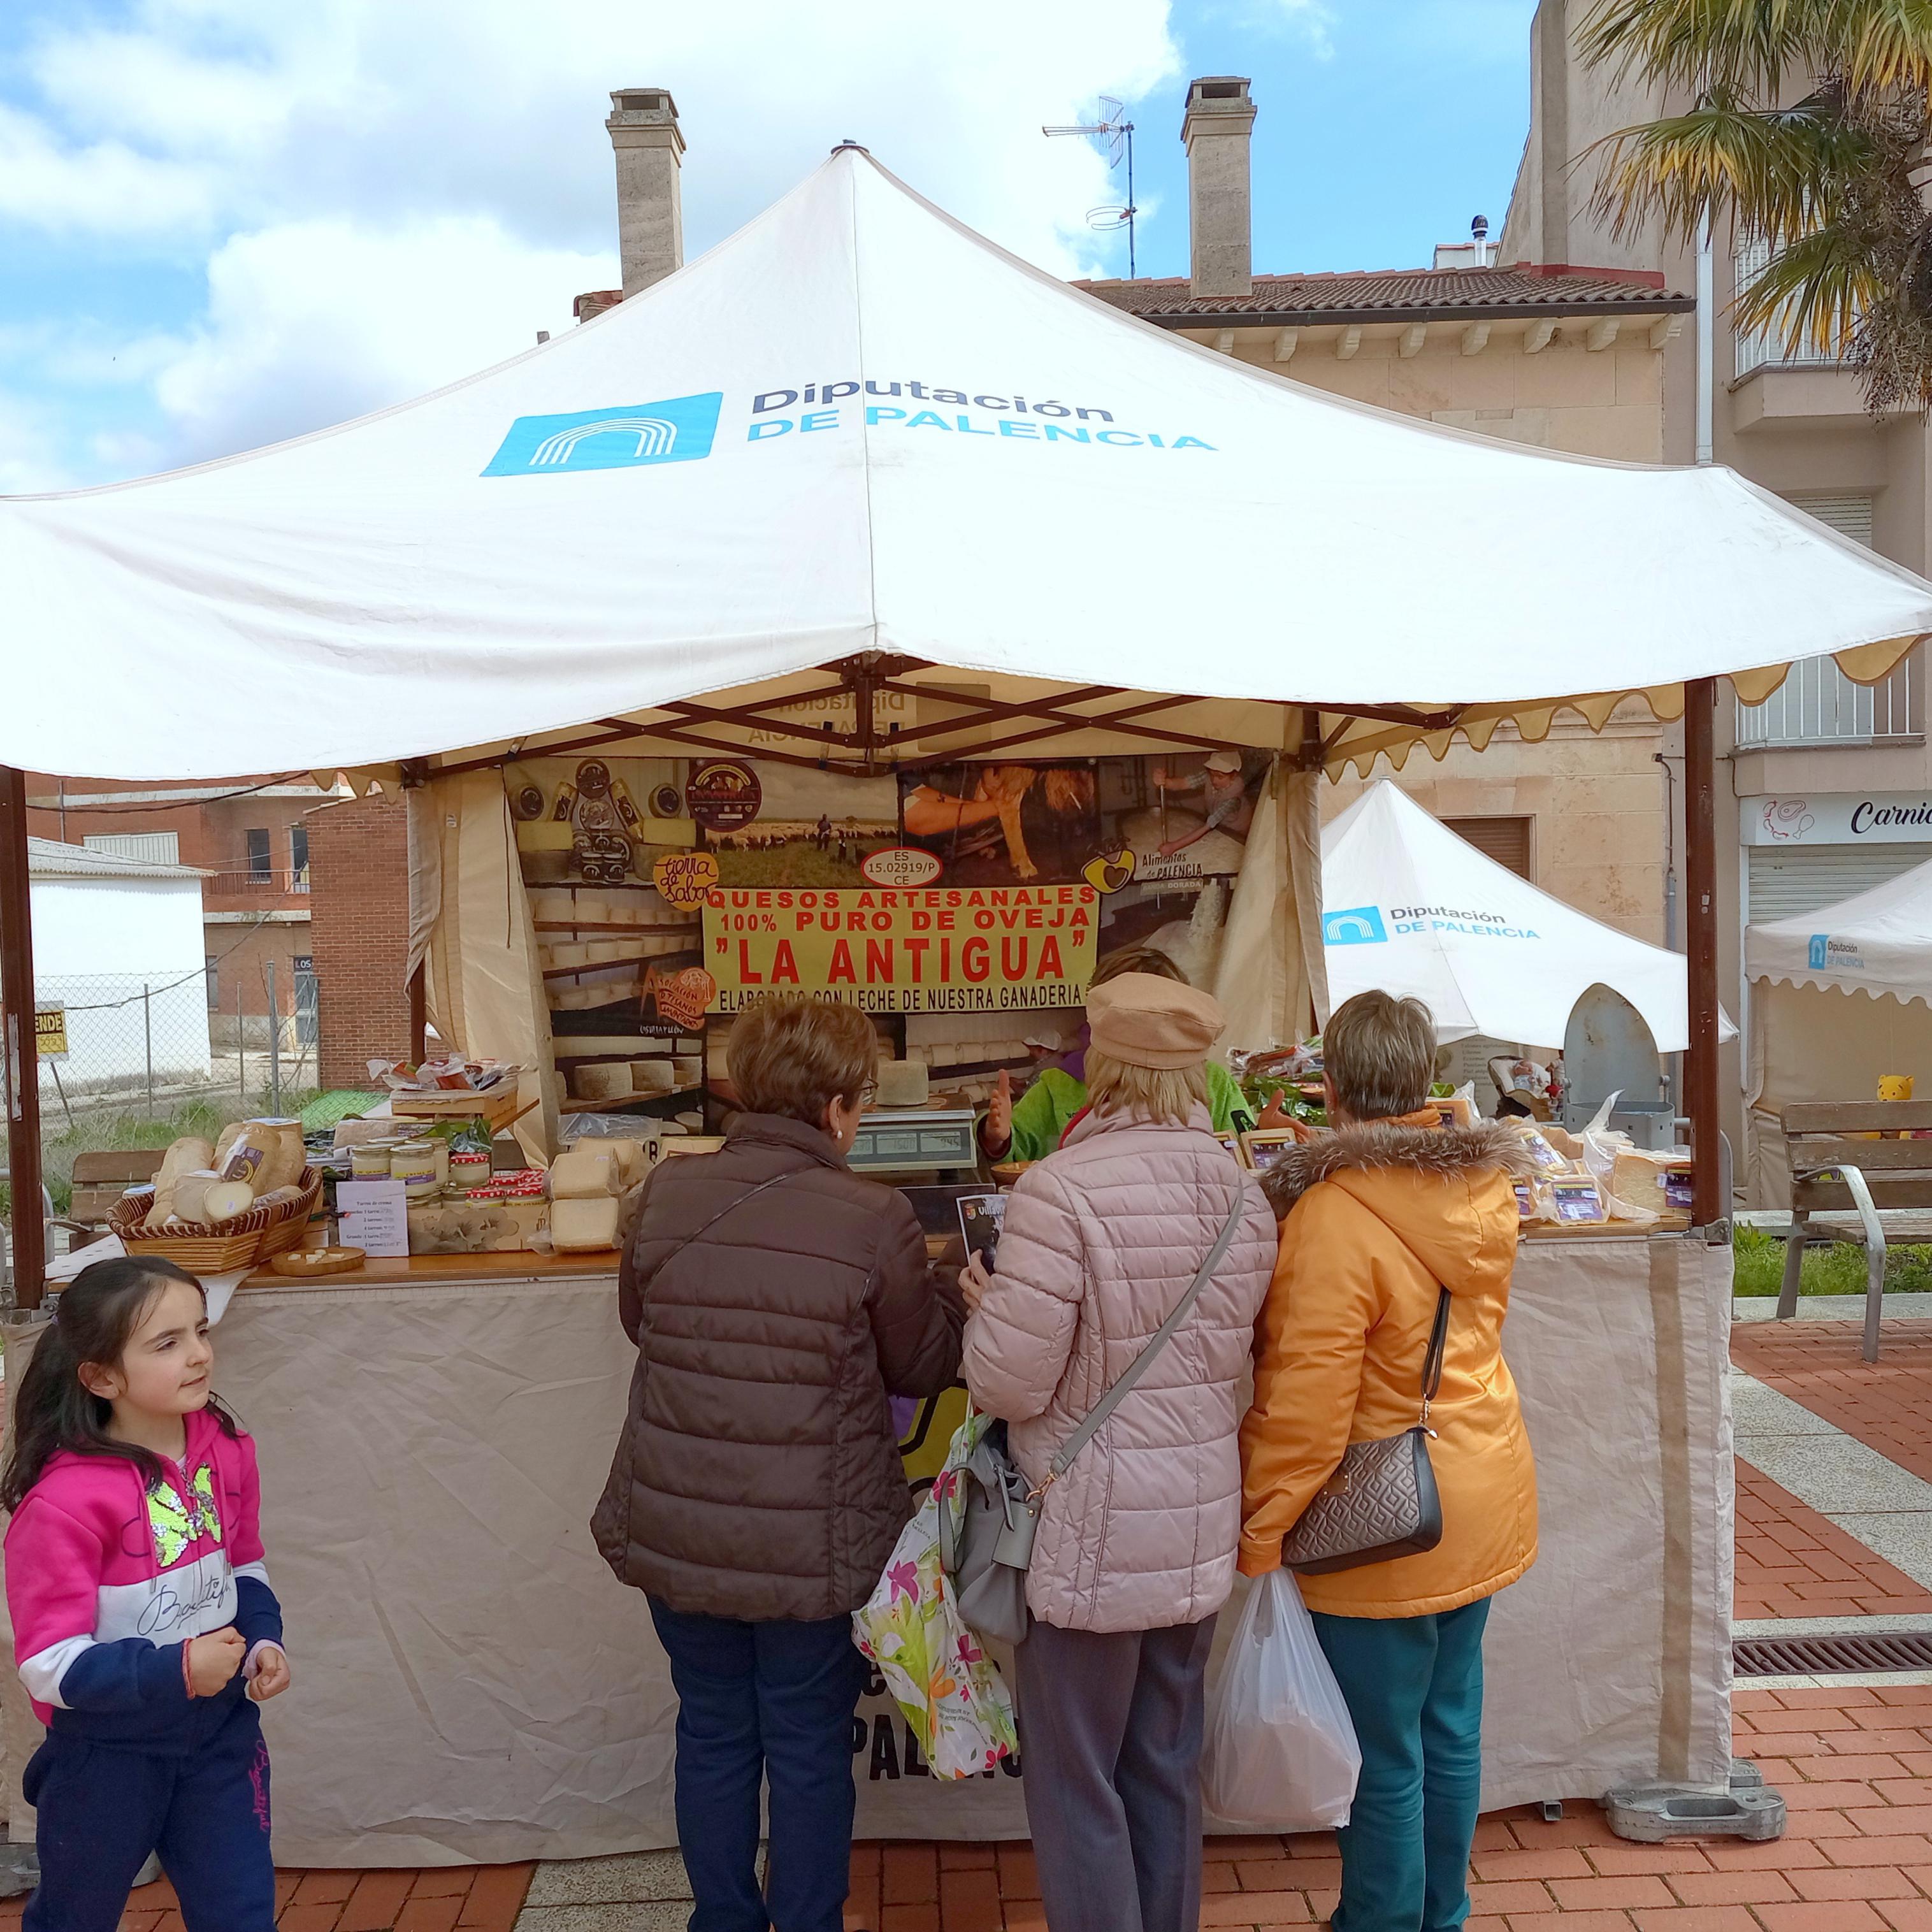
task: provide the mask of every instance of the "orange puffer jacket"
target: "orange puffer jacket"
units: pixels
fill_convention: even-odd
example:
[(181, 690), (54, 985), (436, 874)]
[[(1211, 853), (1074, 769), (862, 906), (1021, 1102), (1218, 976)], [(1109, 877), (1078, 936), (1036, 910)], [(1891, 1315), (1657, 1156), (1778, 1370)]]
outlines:
[(1240, 1568), (1251, 1576), (1279, 1567), (1282, 1540), (1354, 1443), (1395, 1436), (1420, 1420), (1420, 1385), (1440, 1284), (1452, 1295), (1442, 1387), (1433, 1408), (1430, 1456), (1442, 1503), (1444, 1535), (1432, 1551), (1299, 1580), (1310, 1609), (1337, 1616), (1387, 1619), (1448, 1611), (1496, 1593), (1526, 1572), (1537, 1553), (1537, 1502), (1533, 1459), (1500, 1341), (1520, 1230), (1511, 1178), (1528, 1164), (1522, 1136), (1499, 1124), (1448, 1130), (1390, 1120), (1347, 1129), (1291, 1151), (1271, 1169), (1265, 1185), (1283, 1222), (1277, 1266), (1258, 1326), (1255, 1400), (1242, 1426), (1244, 1503)]

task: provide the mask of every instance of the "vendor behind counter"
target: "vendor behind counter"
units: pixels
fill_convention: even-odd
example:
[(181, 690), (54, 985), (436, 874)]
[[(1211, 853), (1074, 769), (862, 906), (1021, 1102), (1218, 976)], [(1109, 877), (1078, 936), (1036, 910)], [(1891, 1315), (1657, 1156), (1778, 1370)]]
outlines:
[[(1074, 1048), (1043, 1065), (1018, 1102), (1012, 1100), (1004, 1078), (980, 1125), (981, 1147), (989, 1160), (1032, 1162), (1056, 1150), (1070, 1124), (1087, 1106), (1084, 1060), (1090, 1037), (1084, 1024)], [(1207, 1066), (1208, 1099), (1214, 1130), (1219, 1133), (1252, 1131), (1257, 1119), (1238, 1082), (1226, 1067), (1210, 1060)], [(1126, 973), (1149, 974), (1185, 982), (1186, 976), (1166, 954), (1154, 947), (1134, 947), (1112, 953), (1099, 962), (1090, 986), (1097, 987)]]

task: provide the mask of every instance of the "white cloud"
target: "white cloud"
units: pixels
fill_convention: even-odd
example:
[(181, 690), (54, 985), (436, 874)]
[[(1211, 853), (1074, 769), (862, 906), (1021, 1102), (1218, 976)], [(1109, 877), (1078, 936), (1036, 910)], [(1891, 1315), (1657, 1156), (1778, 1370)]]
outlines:
[(285, 438), (428, 391), (533, 345), (536, 329), (568, 327), (572, 296), (613, 280), (616, 256), (526, 248), (484, 216), (431, 219), (388, 231), (372, 231), (342, 217), (290, 223), (230, 238), (209, 261), (209, 302), (204, 325), (155, 374), (154, 394), (176, 440), (172, 460), (188, 462)]
[(200, 168), (146, 156), (117, 140), (64, 146), (44, 121), (0, 104), (0, 217), (55, 233), (137, 238), (199, 229), (208, 224), (218, 200), (218, 184)]
[(171, 461), (247, 446), (381, 406), (529, 345), (535, 328), (567, 326), (568, 296), (614, 280), (614, 171), (602, 120), (614, 86), (668, 86), (682, 117), (686, 245), (694, 253), (756, 214), (848, 136), (973, 226), (1057, 273), (1094, 270), (1106, 246), (1086, 228), (1086, 210), (1120, 195), (1092, 145), (1043, 139), (1041, 124), (1081, 119), (1102, 92), (1132, 100), (1178, 74), (1166, 0), (983, 0), (970, 9), (924, 0), (740, 0), (729, 11), (634, 0), (320, 0), (266, 8), (258, 0), (136, 0), (127, 25), (50, 32), (30, 54), (40, 113), (0, 112), (0, 211), (60, 233), (137, 236), (207, 261), (208, 311), (152, 376)]

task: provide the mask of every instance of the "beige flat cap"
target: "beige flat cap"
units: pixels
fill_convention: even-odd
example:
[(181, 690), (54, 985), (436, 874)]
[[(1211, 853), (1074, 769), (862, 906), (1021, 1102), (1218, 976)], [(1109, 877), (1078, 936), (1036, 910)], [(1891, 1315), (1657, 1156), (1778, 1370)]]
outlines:
[(1184, 982), (1150, 974), (1129, 973), (1090, 990), (1087, 1004), (1093, 1049), (1126, 1065), (1161, 1070), (1184, 1069), (1202, 1063), (1226, 1027), (1223, 1012), (1215, 999)]

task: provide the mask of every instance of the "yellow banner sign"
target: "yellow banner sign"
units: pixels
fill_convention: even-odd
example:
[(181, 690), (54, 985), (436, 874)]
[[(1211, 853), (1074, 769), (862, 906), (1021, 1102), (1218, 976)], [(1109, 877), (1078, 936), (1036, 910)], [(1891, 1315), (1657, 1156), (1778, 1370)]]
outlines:
[(37, 1008), (34, 1016), (37, 1054), (44, 1058), (66, 1055), (69, 1052), (64, 1006), (52, 1006)]
[(794, 990), (830, 994), (872, 1012), (909, 1013), (1024, 1010), (1079, 1004), (1093, 974), (1100, 893), (1085, 884), (962, 888), (784, 890), (714, 889), (706, 898), (704, 919), (706, 965), (718, 984), (717, 1010), (735, 1012), (764, 992)]

